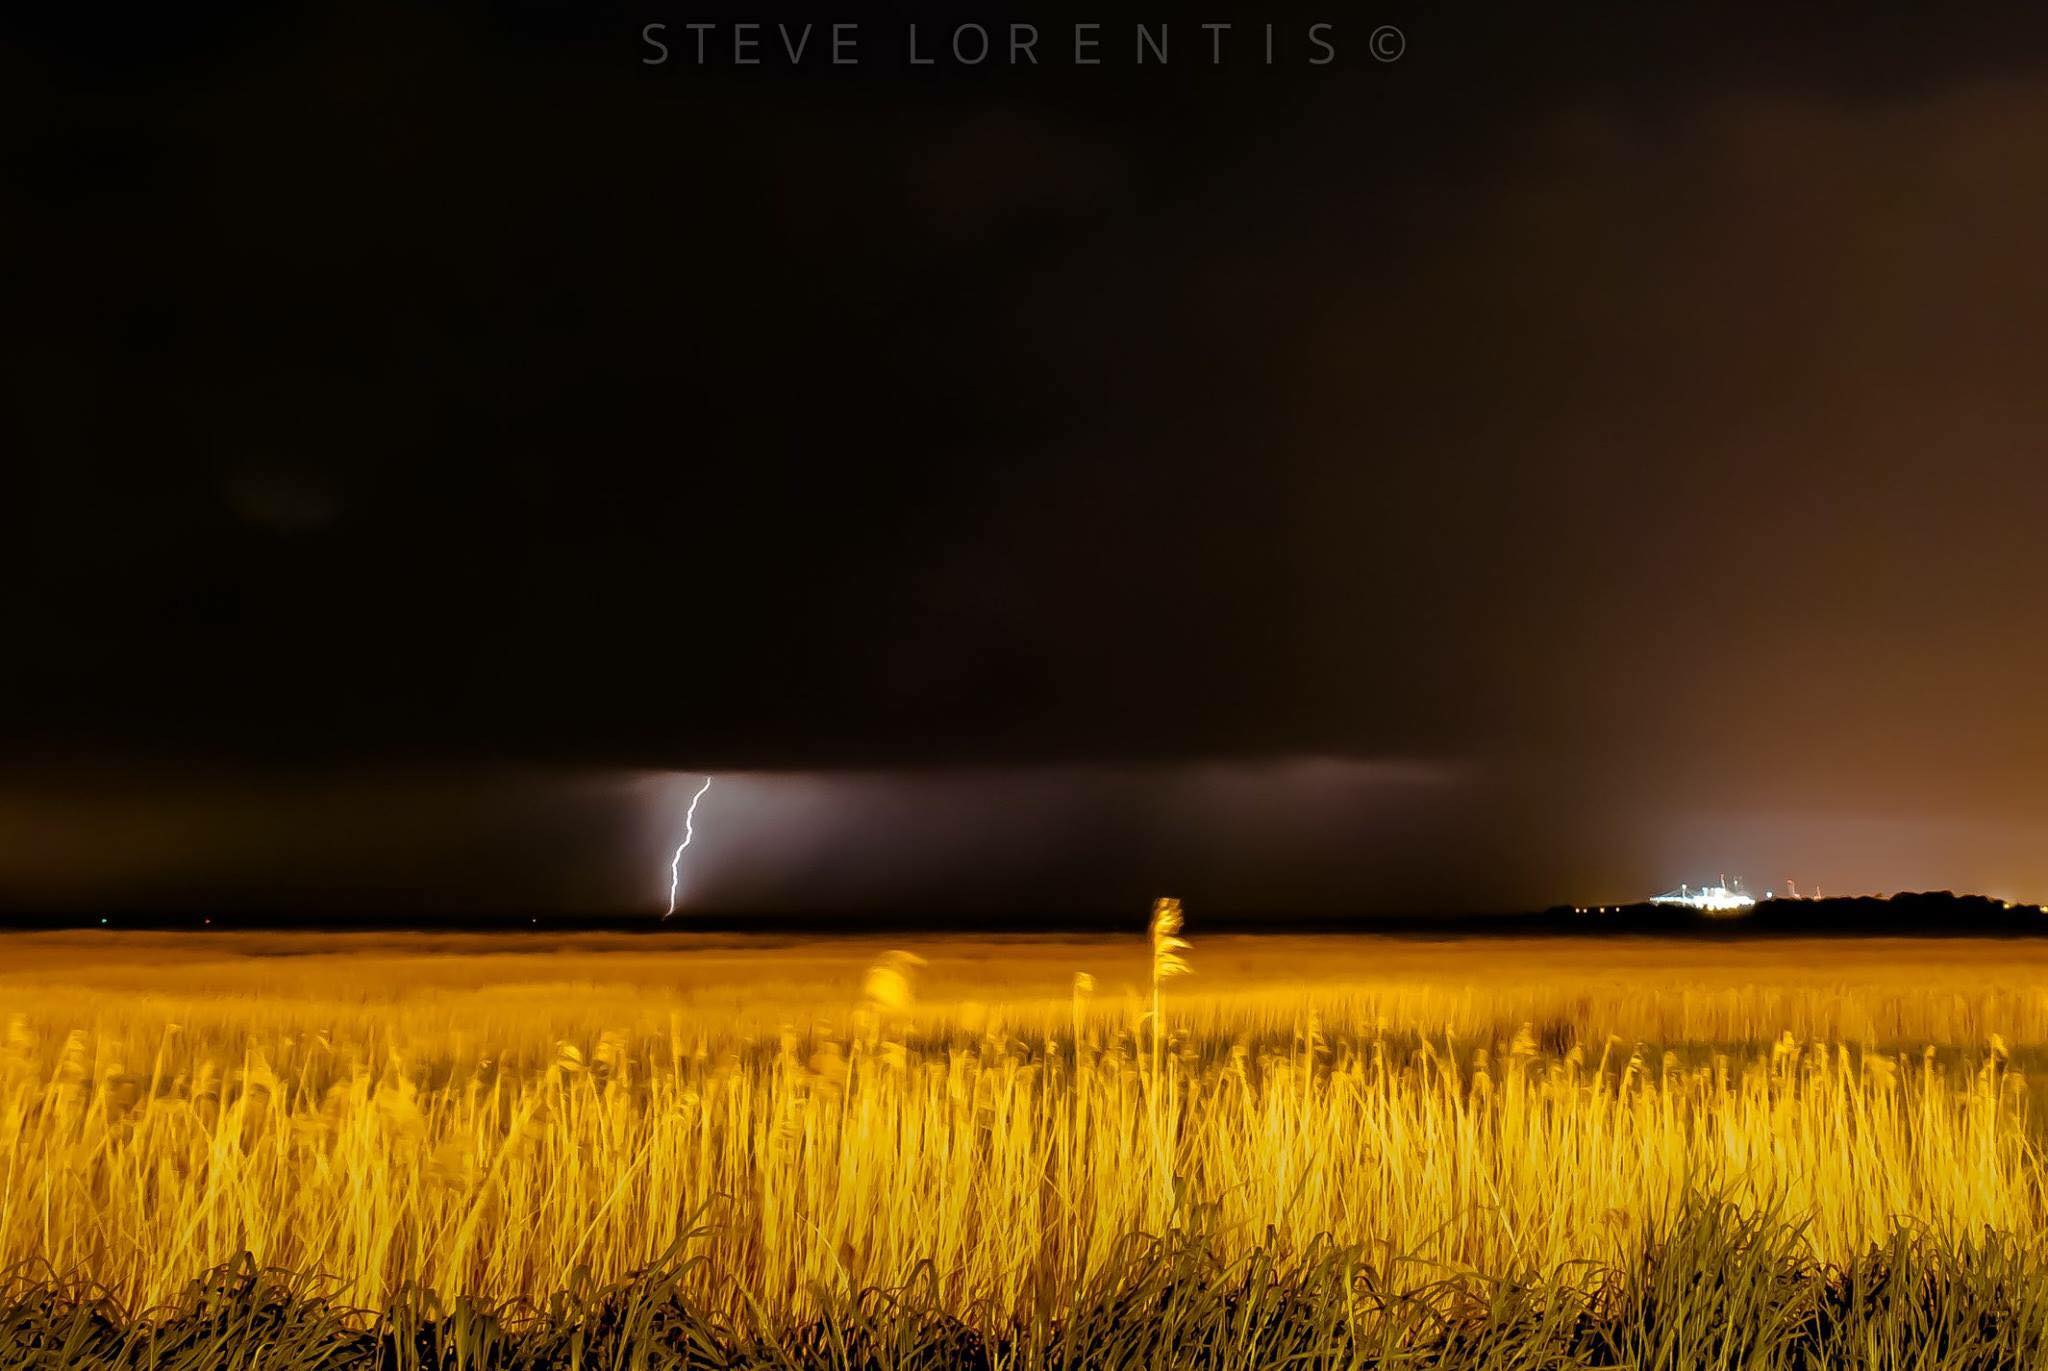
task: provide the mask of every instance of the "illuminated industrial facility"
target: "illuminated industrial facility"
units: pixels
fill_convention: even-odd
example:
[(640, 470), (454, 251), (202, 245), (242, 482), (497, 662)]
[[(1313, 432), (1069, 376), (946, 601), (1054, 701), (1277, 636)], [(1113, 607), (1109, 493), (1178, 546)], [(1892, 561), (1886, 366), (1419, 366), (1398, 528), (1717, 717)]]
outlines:
[(1743, 891), (1739, 877), (1732, 887), (1726, 884), (1725, 883), (1694, 888), (1682, 884), (1676, 891), (1666, 892), (1651, 898), (1650, 903), (1655, 905), (1678, 906), (1706, 912), (1721, 913), (1742, 912), (1752, 909), (1756, 903), (1755, 898)]

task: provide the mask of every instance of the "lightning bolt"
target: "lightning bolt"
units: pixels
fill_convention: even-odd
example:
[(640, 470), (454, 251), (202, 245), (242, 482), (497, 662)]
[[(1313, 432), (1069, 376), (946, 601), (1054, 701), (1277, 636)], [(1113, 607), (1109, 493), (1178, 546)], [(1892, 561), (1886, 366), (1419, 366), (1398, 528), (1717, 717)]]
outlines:
[(685, 836), (676, 849), (671, 864), (671, 884), (668, 908), (663, 917), (664, 921), (676, 912), (680, 882), (680, 863), (683, 852), (688, 848), (694, 836), (693, 819), (698, 803), (711, 786), (713, 778), (707, 774), (702, 785), (693, 796), (686, 811), (685, 820)]

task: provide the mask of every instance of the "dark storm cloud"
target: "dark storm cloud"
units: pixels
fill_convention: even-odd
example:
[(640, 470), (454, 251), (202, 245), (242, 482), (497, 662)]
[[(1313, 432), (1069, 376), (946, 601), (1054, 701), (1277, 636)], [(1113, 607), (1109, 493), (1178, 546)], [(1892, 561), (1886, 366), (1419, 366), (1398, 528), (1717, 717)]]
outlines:
[[(694, 909), (862, 910), (920, 908), (1090, 914), (1143, 908), (1160, 890), (1171, 889), (1210, 911), (1302, 911), (1329, 907), (1335, 901), (1381, 908), (1430, 907), (1440, 893), (1418, 834), (1442, 838), (1473, 799), (1471, 778), (1446, 766), (1297, 758), (1233, 763), (966, 769), (926, 772), (761, 773), (719, 776), (698, 807), (693, 843), (685, 854), (684, 918)], [(649, 778), (646, 870), (662, 872), (682, 831), (678, 817), (700, 777)]]
[(632, 777), (502, 766), (372, 766), (308, 773), (128, 763), (14, 772), (0, 788), (0, 823), (10, 840), (0, 858), (0, 909), (8, 913), (362, 915), (385, 917), (570, 910), (604, 913), (631, 906), (619, 896), (631, 876), (631, 857), (623, 857), (647, 805), (645, 786)]
[[(639, 67), (637, 13), (510, 8), (437, 14), (318, 7), (275, 18), (231, 10), (21, 35), (0, 73), (33, 107), (4, 132), (4, 214), (29, 265), (7, 289), (21, 475), (8, 508), (6, 746), (19, 759), (264, 765), (317, 791), (334, 764), (796, 769), (1330, 756), (1433, 759), (1481, 779), (1462, 824), (1416, 836), (1412, 899), (1620, 898), (1682, 864), (1787, 861), (1741, 815), (1804, 816), (1842, 885), (1873, 884), (1839, 834), (2041, 823), (2044, 467), (2048, 409), (2038, 386), (2048, 102), (2038, 18), (1875, 16), (1852, 32), (1680, 10), (1388, 12), (1409, 38), (1399, 63), (1374, 63), (1347, 19), (1334, 67), (923, 73), (880, 62), (842, 73)], [(1940, 845), (1943, 883), (2024, 879), (2003, 839)], [(1371, 902), (1368, 878), (1324, 891)]]

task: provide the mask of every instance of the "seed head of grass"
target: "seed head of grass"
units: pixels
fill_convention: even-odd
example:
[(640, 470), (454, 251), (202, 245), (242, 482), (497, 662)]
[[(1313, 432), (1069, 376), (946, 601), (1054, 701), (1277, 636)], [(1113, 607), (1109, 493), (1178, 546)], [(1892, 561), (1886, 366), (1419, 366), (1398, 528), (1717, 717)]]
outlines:
[(1150, 928), (1154, 980), (1161, 980), (1177, 975), (1191, 974), (1191, 968), (1179, 953), (1190, 949), (1191, 944), (1179, 936), (1183, 926), (1183, 917), (1179, 899), (1161, 898), (1155, 902)]

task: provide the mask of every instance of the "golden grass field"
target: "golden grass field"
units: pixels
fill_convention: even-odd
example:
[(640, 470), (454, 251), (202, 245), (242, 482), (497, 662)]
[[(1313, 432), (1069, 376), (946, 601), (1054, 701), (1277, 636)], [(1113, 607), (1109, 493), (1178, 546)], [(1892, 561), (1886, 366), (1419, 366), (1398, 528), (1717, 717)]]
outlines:
[(1359, 937), (1192, 937), (1191, 973), (1162, 983), (1164, 1040), (1152, 1037), (1153, 952), (1141, 925), (1128, 937), (756, 938), (691, 935), (510, 936), (55, 934), (0, 939), (0, 1266), (90, 1276), (138, 1303), (171, 1299), (196, 1272), (237, 1257), (333, 1276), (347, 1302), (374, 1309), (402, 1285), (543, 1301), (581, 1267), (599, 1281), (626, 1275), (687, 1238), (702, 1299), (797, 1313), (821, 1290), (900, 1284), (929, 1259), (948, 1305), (998, 1311), (1099, 1268), (1120, 1235), (1198, 1217), (1222, 1247), (1292, 1250), (1325, 1233), (1421, 1258), (1416, 1270), (1551, 1273), (1574, 1261), (1624, 1261), (1696, 1189), (1801, 1220), (1820, 1260), (1847, 1259), (1902, 1223), (1957, 1236), (1993, 1229), (2034, 1243), (2048, 1226), (2037, 1108), (2025, 1072), (2048, 1044), (2048, 944), (1968, 942), (1415, 941)]

